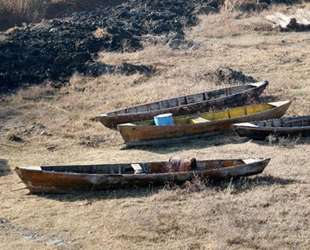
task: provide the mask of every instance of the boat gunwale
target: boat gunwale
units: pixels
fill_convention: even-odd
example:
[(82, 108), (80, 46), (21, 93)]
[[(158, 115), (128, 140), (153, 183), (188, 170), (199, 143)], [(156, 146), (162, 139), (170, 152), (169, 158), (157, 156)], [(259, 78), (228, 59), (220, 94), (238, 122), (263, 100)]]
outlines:
[[(285, 101), (278, 101), (283, 103), (282, 105), (278, 106), (276, 106), (272, 104), (270, 104), (270, 102), (253, 105), (237, 106), (239, 107), (230, 108), (214, 111), (201, 113), (199, 116), (204, 115), (202, 114), (221, 112), (221, 111), (230, 110), (241, 108), (260, 106), (267, 104), (269, 104), (273, 106), (272, 108), (264, 110), (260, 112), (245, 115), (232, 118), (227, 118), (219, 120), (212, 120), (204, 122), (191, 124), (191, 123), (180, 124), (166, 125), (156, 126), (158, 125), (140, 125), (135, 123), (139, 123), (141, 122), (136, 122), (120, 124), (117, 125), (117, 128), (122, 128), (126, 127), (143, 129), (144, 128), (158, 128), (162, 130), (167, 128), (176, 127), (184, 127), (193, 126), (197, 127), (207, 125), (205, 124), (212, 125), (220, 123), (227, 123), (225, 122), (230, 121), (233, 123), (234, 120), (255, 115), (260, 114), (262, 114), (266, 112), (274, 111), (275, 110), (291, 104), (291, 100), (287, 100)], [(197, 114), (194, 114), (190, 115), (176, 116), (174, 117), (180, 118), (188, 116), (191, 117), (197, 116)], [(143, 121), (143, 123), (148, 121), (150, 122), (153, 120), (149, 120), (147, 121)]]
[[(256, 123), (259, 121), (254, 121), (256, 122), (248, 122), (232, 124), (232, 126), (234, 129), (238, 129), (257, 130), (266, 130), (264, 131), (273, 130), (278, 130), (280, 131), (285, 130), (283, 131), (292, 130), (310, 129), (310, 125), (302, 126), (294, 126), (290, 127), (278, 126), (263, 126), (255, 124)], [(310, 119), (310, 115), (306, 116), (300, 116), (284, 117), (279, 119), (275, 119), (263, 120), (259, 122), (263, 122), (278, 120), (278, 121), (281, 120), (289, 119), (288, 123), (289, 122), (293, 122), (298, 119), (308, 118), (309, 121)], [(245, 125), (249, 123), (254, 125), (256, 126), (253, 126)]]
[[(96, 119), (98, 119), (106, 117), (111, 118), (123, 116), (130, 116), (134, 114), (145, 114), (153, 112), (160, 111), (170, 110), (172, 109), (186, 107), (192, 105), (197, 105), (205, 103), (209, 101), (216, 100), (220, 100), (224, 99), (228, 97), (232, 97), (237, 95), (244, 94), (247, 92), (264, 87), (266, 88), (270, 82), (266, 81), (259, 81), (261, 82), (250, 83), (242, 85), (232, 86), (234, 87), (223, 88), (216, 90), (207, 91), (191, 94), (179, 96), (172, 97), (168, 99), (163, 99), (151, 102), (144, 103), (115, 110), (95, 116)], [(141, 112), (137, 112), (120, 114), (112, 114), (114, 113), (125, 110), (129, 108), (135, 108), (145, 106), (156, 103), (166, 101), (177, 98), (181, 98), (191, 96), (207, 93), (214, 92), (221, 90), (225, 90), (237, 88), (240, 87), (244, 87), (246, 88), (240, 92), (225, 96), (212, 98), (208, 100), (201, 101), (185, 104), (173, 107), (165, 108), (158, 109)], [(245, 89), (249, 86), (251, 86), (251, 88)], [(258, 86), (254, 84), (262, 84)]]
[[(184, 175), (190, 173), (197, 174), (201, 174), (205, 173), (209, 171), (231, 169), (236, 167), (249, 166), (255, 164), (262, 163), (266, 163), (266, 165), (268, 164), (271, 159), (272, 158), (250, 158), (246, 159), (225, 159), (203, 160), (199, 160), (199, 162), (204, 161), (241, 161), (244, 163), (242, 164), (227, 167), (215, 168), (205, 170), (201, 170), (195, 171), (197, 170), (182, 172), (171, 172), (159, 173), (125, 174), (101, 174), (87, 173), (65, 172), (58, 172), (50, 170), (45, 170), (41, 169), (41, 170), (32, 169), (28, 167), (16, 167), (14, 171), (18, 173), (19, 172), (47, 173), (52, 174), (61, 175), (65, 175), (69, 176), (70, 175), (84, 177), (91, 176), (95, 176), (118, 177), (122, 177), (127, 176), (125, 177), (140, 176), (151, 176), (155, 177), (157, 176), (159, 177), (167, 175), (173, 176), (180, 175)], [(244, 162), (244, 160), (256, 160), (251, 162), (248, 163)], [(166, 163), (169, 161), (164, 161), (166, 162), (150, 162), (153, 163)], [(59, 165), (59, 167), (69, 166), (68, 167), (71, 165)], [(94, 166), (92, 165), (79, 165), (82, 166)], [(120, 164), (110, 164), (113, 165), (122, 165)], [(43, 166), (35, 166), (38, 167), (45, 167)], [(44, 166), (47, 167), (52, 167), (50, 166)], [(129, 164), (133, 164), (135, 163), (131, 163)]]

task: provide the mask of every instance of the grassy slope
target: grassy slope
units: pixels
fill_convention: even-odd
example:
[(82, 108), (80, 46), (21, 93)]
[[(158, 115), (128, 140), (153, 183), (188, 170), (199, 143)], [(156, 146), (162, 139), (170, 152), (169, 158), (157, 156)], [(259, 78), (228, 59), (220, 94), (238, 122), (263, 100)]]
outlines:
[[(188, 37), (201, 44), (197, 50), (172, 51), (162, 46), (151, 46), (140, 52), (120, 54), (102, 54), (100, 60), (112, 63), (123, 61), (155, 65), (158, 70), (157, 75), (149, 79), (139, 75), (131, 76), (105, 76), (95, 79), (73, 76), (69, 86), (58, 91), (45, 87), (33, 87), (2, 99), (0, 110), (0, 157), (8, 160), (9, 166), (67, 163), (92, 163), (166, 159), (175, 154), (200, 158), (255, 157), (271, 157), (272, 161), (261, 176), (216, 186), (209, 185), (200, 192), (193, 192), (191, 187), (183, 189), (143, 189), (56, 196), (28, 196), (17, 176), (13, 174), (0, 177), (0, 217), (6, 217), (10, 222), (0, 224), (0, 249), (206, 249), (307, 249), (310, 243), (309, 218), (310, 211), (309, 204), (310, 199), (309, 140), (283, 140), (279, 143), (258, 143), (233, 136), (194, 141), (179, 145), (121, 151), (117, 148), (123, 143), (120, 135), (91, 120), (94, 115), (112, 109), (176, 95), (217, 88), (205, 74), (221, 66), (229, 66), (261, 80), (266, 79), (271, 83), (264, 98), (291, 99), (293, 103), (287, 115), (309, 114), (310, 90), (308, 69), (310, 65), (309, 33), (280, 33), (268, 31), (268, 24), (263, 20), (264, 13), (244, 18), (234, 14), (222, 14), (215, 16), (202, 16), (202, 24), (187, 33)], [(7, 139), (10, 134), (23, 136), (24, 143), (12, 142)], [(261, 31), (252, 31), (257, 26)]]

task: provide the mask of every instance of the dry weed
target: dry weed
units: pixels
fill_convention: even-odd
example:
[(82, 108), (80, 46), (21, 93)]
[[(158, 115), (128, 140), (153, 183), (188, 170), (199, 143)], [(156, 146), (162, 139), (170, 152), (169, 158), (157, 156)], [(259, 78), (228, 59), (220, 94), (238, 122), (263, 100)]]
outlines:
[(255, 10), (257, 5), (257, 0), (225, 0), (222, 8), (223, 10), (232, 12), (239, 11), (248, 11)]
[(21, 101), (36, 101), (52, 99), (56, 92), (55, 88), (52, 87), (47, 85), (48, 86), (32, 86), (26, 89), (21, 89), (18, 93), (18, 97), (19, 97)]
[[(188, 190), (179, 186), (162, 189), (135, 189), (65, 195), (28, 196), (24, 186), (15, 174), (0, 177), (1, 217), (12, 224), (0, 224), (0, 249), (45, 249), (58, 248), (54, 245), (48, 246), (42, 241), (23, 236), (23, 227), (47, 238), (65, 239), (67, 249), (213, 249), (260, 249), (308, 249), (310, 244), (309, 219), (310, 212), (309, 208), (310, 178), (308, 165), (309, 159), (309, 143), (295, 143), (294, 147), (278, 146), (275, 142), (271, 148), (267, 143), (245, 142), (236, 136), (217, 137), (164, 147), (152, 147), (122, 151), (117, 149), (123, 142), (117, 131), (111, 130), (92, 120), (95, 115), (118, 108), (169, 97), (221, 88), (205, 77), (205, 73), (226, 66), (243, 72), (259, 80), (269, 80), (267, 96), (294, 100), (286, 115), (300, 115), (309, 113), (310, 93), (309, 82), (310, 72), (309, 33), (263, 33), (253, 30), (239, 30), (239, 36), (232, 36), (232, 28), (242, 24), (242, 17), (225, 19), (230, 13), (221, 13), (216, 17), (224, 21), (218, 35), (209, 36), (212, 27), (199, 27), (188, 31), (187, 35), (203, 42), (199, 50), (172, 51), (165, 47), (153, 46), (135, 53), (111, 54), (105, 52), (99, 60), (118, 62), (125, 61), (156, 66), (158, 70), (155, 76), (148, 78), (138, 75), (129, 76), (107, 75), (95, 79), (77, 75), (73, 76), (69, 85), (55, 91), (51, 98), (41, 98), (48, 86), (38, 90), (30, 88), (16, 95), (1, 97), (0, 114), (0, 157), (8, 160), (11, 166), (108, 163), (165, 160), (176, 154), (204, 159), (271, 157), (271, 161), (261, 176), (214, 183), (208, 181), (205, 185), (200, 182), (189, 185)], [(7, 133), (28, 132), (24, 143), (18, 143), (7, 140)], [(256, 14), (243, 19), (250, 22), (264, 17)], [(41, 131), (41, 123), (52, 136), (40, 135)], [(215, 21), (212, 15), (204, 17), (206, 23)], [(96, 140), (101, 138), (105, 141), (96, 145)], [(30, 91), (39, 92), (32, 96)], [(197, 30), (206, 31), (197, 34)], [(31, 130), (34, 123), (38, 124)]]
[(111, 37), (111, 34), (106, 31), (106, 30), (101, 28), (97, 28), (97, 29), (94, 33), (95, 38), (100, 39), (105, 39)]
[(296, 137), (286, 137), (288, 138), (283, 137), (279, 138), (279, 146), (282, 147), (288, 148), (290, 149), (294, 148), (299, 141), (300, 140), (300, 136)]
[[(87, 1), (83, 0), (0, 0), (0, 30), (5, 30), (15, 26), (19, 26), (25, 23), (39, 22), (43, 19), (49, 19), (62, 17), (69, 16), (71, 13), (89, 10), (93, 10), (100, 6), (111, 6), (118, 5), (126, 0), (91, 0)], [(8, 32), (12, 32), (11, 28)]]

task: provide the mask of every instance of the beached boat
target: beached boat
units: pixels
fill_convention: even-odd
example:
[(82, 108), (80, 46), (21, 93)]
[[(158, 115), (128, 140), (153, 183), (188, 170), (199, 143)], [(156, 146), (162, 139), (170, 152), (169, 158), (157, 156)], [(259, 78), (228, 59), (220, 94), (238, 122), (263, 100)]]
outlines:
[(291, 102), (289, 101), (283, 101), (279, 102), (273, 102), (255, 105), (234, 108), (211, 112), (186, 116), (177, 116), (173, 119), (174, 125), (156, 126), (153, 120), (143, 122), (122, 124), (118, 125), (118, 128), (124, 140), (127, 147), (140, 145), (159, 144), (174, 142), (176, 139), (193, 137), (231, 129), (231, 125), (235, 123), (263, 120), (282, 117), (287, 110)]
[(171, 113), (174, 115), (182, 115), (193, 114), (197, 112), (206, 112), (215, 107), (221, 107), (239, 104), (243, 104), (246, 100), (256, 98), (262, 93), (269, 83), (266, 81), (260, 82), (233, 87), (216, 90), (207, 92), (203, 92), (184, 96), (177, 97), (134, 106), (109, 112), (110, 113), (102, 114), (95, 118), (108, 128), (116, 128), (118, 124), (149, 120), (153, 118), (154, 116), (165, 113)]
[(263, 121), (251, 122), (234, 124), (232, 125), (234, 129), (240, 136), (244, 136), (256, 139), (264, 140), (267, 136), (271, 135), (276, 136), (310, 136), (310, 116), (298, 116), (294, 117), (291, 117), (279, 119), (274, 119)]
[[(17, 167), (15, 171), (31, 193), (64, 193), (82, 191), (90, 191), (130, 187), (149, 186), (162, 185), (169, 182), (180, 183), (193, 179), (197, 175), (204, 178), (228, 178), (233, 177), (248, 176), (261, 173), (271, 159), (263, 159), (245, 159), (207, 160), (195, 160), (195, 170), (183, 172), (167, 172), (167, 167), (168, 161), (156, 162), (148, 162), (117, 164), (87, 165), (47, 166), (23, 167)], [(139, 170), (137, 174), (133, 174)]]

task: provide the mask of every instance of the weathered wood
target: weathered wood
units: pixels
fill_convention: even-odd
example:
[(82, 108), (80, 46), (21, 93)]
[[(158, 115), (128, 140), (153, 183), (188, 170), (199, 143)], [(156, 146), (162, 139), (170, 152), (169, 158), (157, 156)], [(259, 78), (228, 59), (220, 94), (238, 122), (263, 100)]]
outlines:
[[(197, 166), (197, 170), (193, 170), (182, 172), (167, 172), (167, 167), (168, 161), (115, 164), (82, 165), (62, 166), (47, 166), (25, 167), (17, 167), (15, 171), (31, 193), (64, 193), (84, 191), (90, 191), (131, 187), (138, 186), (163, 185), (168, 182), (181, 183), (191, 180), (197, 175), (203, 178), (229, 178), (234, 177), (247, 176), (261, 173), (269, 163), (270, 159), (263, 158), (261, 159), (236, 159), (204, 160), (196, 161)], [(132, 166), (136, 164), (143, 166), (144, 174), (134, 174)], [(119, 169), (119, 165), (123, 167), (125, 171), (121, 174), (110, 175), (110, 169)]]
[(167, 139), (154, 140), (146, 141), (141, 141), (137, 144), (136, 142), (129, 142), (123, 146), (120, 147), (120, 150), (125, 150), (130, 149), (135, 147), (144, 146), (164, 145), (180, 143), (189, 141), (190, 140), (204, 139), (209, 138), (213, 136), (225, 135), (229, 135), (232, 131), (224, 130), (223, 131), (211, 132), (208, 133), (195, 135), (182, 137), (181, 138)]
[(171, 113), (174, 115), (180, 115), (193, 114), (199, 112), (205, 112), (210, 110), (210, 108), (217, 108), (233, 106), (244, 103), (249, 97), (258, 97), (268, 85), (267, 81), (261, 82), (216, 90), (208, 92), (204, 92), (183, 96), (173, 98), (139, 105), (122, 109), (116, 110), (97, 116), (96, 119), (100, 121), (104, 126), (111, 128), (116, 128), (118, 124), (148, 120), (153, 119), (154, 116), (165, 113)]
[(261, 122), (240, 123), (232, 125), (233, 129), (241, 136), (251, 137), (250, 138), (262, 140), (266, 139), (266, 137), (271, 135), (276, 136), (301, 136), (306, 137), (310, 136), (310, 116), (297, 116), (295, 117), (291, 117), (279, 119), (274, 119)]
[(290, 105), (291, 101), (285, 101), (281, 102), (274, 102), (256, 105), (235, 108), (212, 112), (202, 113), (199, 116), (209, 121), (198, 123), (192, 123), (192, 120), (198, 117), (197, 115), (181, 116), (176, 116), (174, 119), (174, 125), (162, 126), (156, 126), (153, 120), (144, 122), (129, 124), (121, 124), (117, 126), (127, 146), (149, 145), (154, 143), (158, 144), (162, 143), (163, 144), (167, 143), (167, 141), (172, 139), (177, 140), (186, 137), (198, 136), (200, 135), (222, 131), (231, 129), (231, 125), (235, 123), (255, 121), (275, 118), (279, 118), (284, 115)]

